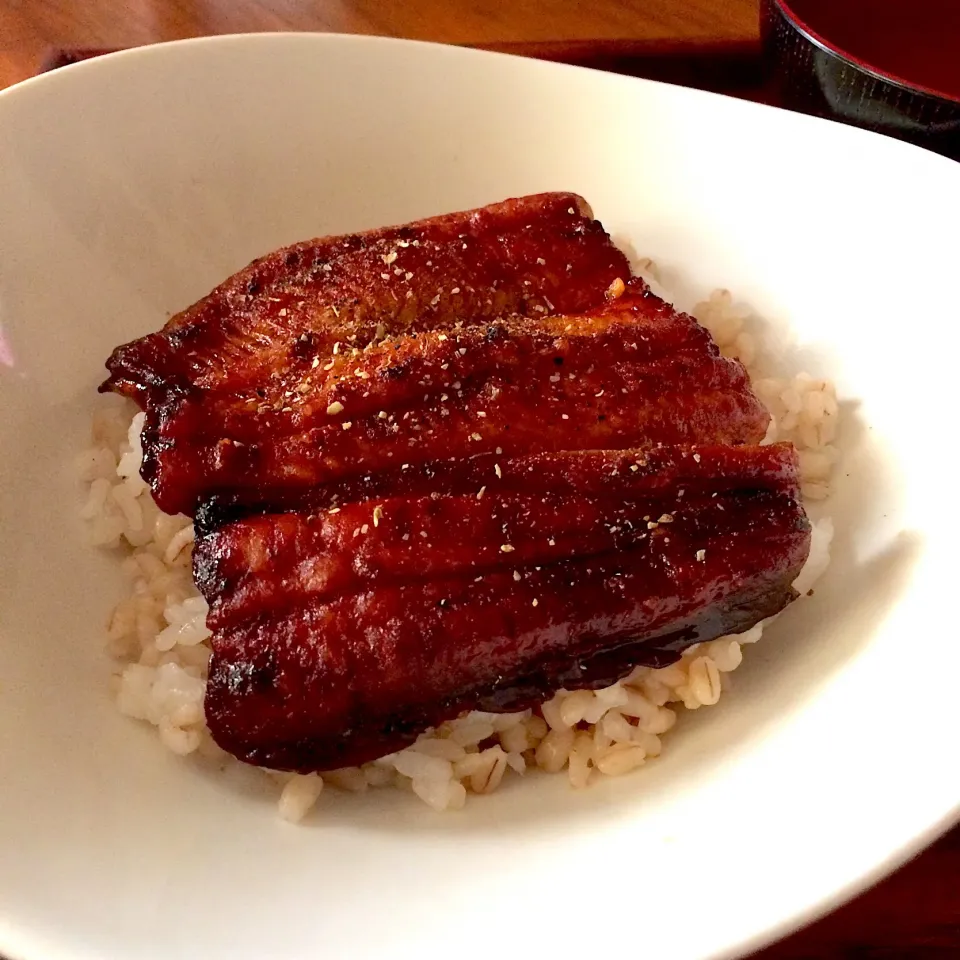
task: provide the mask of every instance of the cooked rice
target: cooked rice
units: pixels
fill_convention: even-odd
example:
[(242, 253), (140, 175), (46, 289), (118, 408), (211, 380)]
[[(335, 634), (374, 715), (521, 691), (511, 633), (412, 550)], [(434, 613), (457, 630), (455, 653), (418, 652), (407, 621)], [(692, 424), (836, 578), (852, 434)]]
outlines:
[[(677, 663), (658, 670), (639, 666), (625, 679), (602, 690), (560, 691), (538, 709), (503, 715), (474, 711), (422, 735), (412, 747), (358, 767), (311, 775), (267, 773), (280, 786), (279, 813), (285, 819), (298, 822), (312, 809), (326, 784), (351, 793), (391, 785), (410, 790), (436, 811), (462, 808), (469, 794), (493, 793), (505, 778), (536, 769), (550, 773), (566, 772), (573, 787), (585, 787), (595, 775), (617, 776), (634, 770), (660, 755), (663, 737), (675, 724), (679, 707), (691, 710), (716, 704), (743, 655), (743, 648), (761, 639), (763, 622), (746, 632), (690, 647)], [(107, 630), (107, 649), (118, 662), (112, 685), (120, 712), (153, 725), (167, 748), (180, 755), (197, 754), (226, 763), (237, 763), (215, 745), (205, 725), (203, 702), (210, 650), (205, 604), (190, 576), (193, 528), (188, 518), (167, 516), (158, 509), (139, 473), (143, 417), (129, 401), (107, 396), (93, 419), (93, 447), (81, 457), (80, 472), (89, 489), (82, 511), (94, 544), (123, 550), (122, 567), (130, 582), (129, 595), (112, 611)], [(836, 459), (837, 403), (832, 384), (801, 373), (791, 378), (769, 378), (761, 368), (761, 344), (748, 315), (736, 307), (728, 291), (719, 290), (694, 308), (693, 314), (712, 333), (724, 355), (740, 358), (750, 371), (757, 394), (769, 408), (773, 417), (766, 441), (791, 440), (799, 450), (804, 498), (821, 501), (828, 495), (830, 471)], [(833, 529), (829, 517), (815, 521), (810, 557), (795, 586), (804, 595), (827, 566)], [(649, 261), (640, 261), (640, 273), (657, 281), (656, 267)]]

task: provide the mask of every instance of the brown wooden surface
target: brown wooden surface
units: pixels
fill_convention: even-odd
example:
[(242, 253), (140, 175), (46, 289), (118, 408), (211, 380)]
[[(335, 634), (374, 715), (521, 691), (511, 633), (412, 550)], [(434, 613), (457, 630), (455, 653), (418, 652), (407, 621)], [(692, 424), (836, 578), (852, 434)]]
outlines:
[[(757, 0), (433, 0), (126, 0), (0, 0), (0, 88), (27, 78), (64, 51), (76, 48), (114, 48), (213, 33), (286, 30), (325, 30), (400, 36), (497, 48), (688, 83), (762, 99), (764, 93), (755, 74)], [(960, 960), (960, 828), (871, 891), (817, 923), (755, 956), (754, 960)]]
[(207, 34), (249, 31), (320, 30), (388, 35), (457, 43), (496, 43), (508, 41), (607, 40), (639, 39), (742, 40), (756, 36), (757, 0), (453, 0), (0, 0), (0, 84), (8, 84), (31, 75), (49, 47), (120, 47)]

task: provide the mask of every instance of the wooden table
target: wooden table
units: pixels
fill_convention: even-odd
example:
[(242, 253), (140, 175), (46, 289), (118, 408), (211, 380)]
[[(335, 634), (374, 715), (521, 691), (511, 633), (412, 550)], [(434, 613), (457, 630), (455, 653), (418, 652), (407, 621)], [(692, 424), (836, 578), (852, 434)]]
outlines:
[(312, 30), (375, 34), (459, 43), (498, 43), (522, 40), (527, 42), (584, 39), (618, 39), (745, 40), (756, 36), (756, 0), (548, 0), (0, 0), (0, 86), (29, 77), (49, 47), (120, 47), (209, 34), (253, 31)]
[[(753, 50), (757, 42), (757, 0), (591, 0), (586, 4), (567, 0), (291, 0), (126, 0), (0, 0), (0, 89), (34, 74), (54, 49), (122, 47), (207, 34), (250, 31), (317, 30), (375, 34), (497, 47), (590, 61), (601, 51), (601, 59), (668, 49), (716, 49), (735, 53)], [(755, 956), (755, 960), (960, 960), (960, 832), (959, 828), (870, 892), (807, 929)], [(606, 41), (604, 47), (581, 41)], [(650, 60), (641, 58), (638, 73)]]

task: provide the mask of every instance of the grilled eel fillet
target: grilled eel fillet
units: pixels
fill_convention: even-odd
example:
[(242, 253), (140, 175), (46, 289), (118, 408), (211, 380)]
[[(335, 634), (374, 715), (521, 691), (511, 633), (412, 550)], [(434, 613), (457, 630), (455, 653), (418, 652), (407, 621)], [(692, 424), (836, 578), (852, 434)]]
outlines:
[[(229, 477), (230, 462), (209, 475), (181, 471), (172, 450), (180, 443), (208, 442), (208, 457), (228, 456), (235, 429), (275, 430), (294, 388), (302, 383), (302, 365), (356, 353), (384, 337), (450, 328), (459, 322), (473, 324), (503, 316), (532, 317), (581, 312), (599, 304), (612, 281), (629, 276), (629, 265), (582, 198), (572, 193), (547, 193), (365, 233), (317, 239), (284, 248), (250, 264), (191, 307), (171, 319), (162, 330), (116, 348), (106, 364), (110, 375), (100, 388), (134, 398), (148, 413), (143, 435), (145, 475), (162, 510), (192, 513), (199, 499)], [(251, 402), (250, 412), (235, 425), (237, 395)], [(202, 419), (210, 419), (202, 441), (192, 439)], [(279, 424), (286, 434), (301, 428), (298, 419)]]
[(296, 245), (255, 262), (155, 333), (114, 350), (103, 388), (133, 397), (146, 411), (143, 473), (162, 509), (196, 516), (195, 576), (210, 604), (214, 651), (207, 690), (207, 719), (218, 743), (242, 759), (283, 769), (314, 770), (359, 763), (406, 745), (426, 728), (469, 708), (520, 710), (558, 688), (608, 684), (639, 663), (668, 663), (687, 644), (744, 629), (785, 606), (808, 549), (809, 529), (797, 500), (795, 455), (789, 447), (749, 447), (763, 437), (769, 420), (739, 363), (722, 358), (708, 333), (629, 277), (629, 267), (580, 197), (547, 193), (401, 227)]
[(424, 730), (470, 709), (517, 710), (534, 705), (556, 689), (607, 686), (639, 664), (662, 665), (676, 659), (684, 646), (742, 630), (782, 609), (795, 595), (791, 586), (808, 554), (810, 528), (798, 499), (798, 466), (792, 445), (556, 453), (514, 457), (489, 456), (409, 469), (396, 486), (356, 483), (325, 496), (344, 505), (310, 512), (247, 517), (201, 535), (194, 551), (195, 579), (209, 603), (213, 650), (206, 696), (206, 718), (217, 743), (246, 762), (283, 769), (313, 771), (362, 763), (409, 745)]
[(506, 455), (575, 449), (626, 448), (685, 443), (756, 443), (764, 436), (769, 418), (739, 362), (722, 357), (705, 328), (653, 295), (637, 278), (617, 296), (580, 315), (492, 318), (480, 323), (386, 336), (363, 349), (345, 350), (338, 341), (325, 353), (309, 336), (296, 338), (278, 367), (248, 383), (231, 381), (228, 387), (147, 405), (148, 417), (143, 433), (144, 473), (162, 510), (195, 514), (198, 504), (209, 501), (226, 510), (296, 509), (320, 485), (408, 465), (499, 450)]

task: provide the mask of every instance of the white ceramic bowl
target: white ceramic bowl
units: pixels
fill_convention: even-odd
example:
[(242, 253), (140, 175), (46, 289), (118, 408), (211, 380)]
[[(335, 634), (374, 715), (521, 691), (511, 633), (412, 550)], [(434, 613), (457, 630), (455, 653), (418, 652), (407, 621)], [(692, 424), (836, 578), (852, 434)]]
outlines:
[[(5, 344), (0, 372), (0, 645), (0, 950), (16, 960), (220, 958), (579, 957), (634, 952), (664, 960), (730, 956), (784, 932), (861, 888), (946, 828), (957, 814), (960, 650), (953, 608), (959, 537), (951, 446), (958, 348), (955, 227), (960, 220), (960, 166), (918, 149), (857, 130), (702, 93), (543, 63), (420, 44), (354, 37), (271, 35), (209, 39), (131, 51), (42, 77), (0, 94), (0, 316)], [(107, 691), (101, 625), (121, 586), (116, 561), (85, 546), (70, 458), (83, 446), (102, 361), (115, 344), (154, 328), (256, 255), (303, 237), (389, 223), (552, 188), (581, 191), (607, 226), (664, 264), (687, 298), (725, 284), (759, 312), (796, 331), (787, 361), (836, 378), (844, 406), (843, 453), (832, 508), (838, 527), (833, 566), (812, 601), (796, 605), (754, 649), (719, 707), (690, 716), (656, 765), (576, 793), (559, 778), (533, 778), (443, 816), (392, 790), (331, 802), (300, 829), (278, 821), (270, 794), (253, 779), (215, 777), (163, 751), (151, 731), (116, 714)]]

